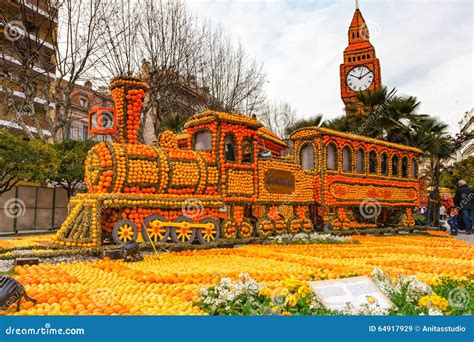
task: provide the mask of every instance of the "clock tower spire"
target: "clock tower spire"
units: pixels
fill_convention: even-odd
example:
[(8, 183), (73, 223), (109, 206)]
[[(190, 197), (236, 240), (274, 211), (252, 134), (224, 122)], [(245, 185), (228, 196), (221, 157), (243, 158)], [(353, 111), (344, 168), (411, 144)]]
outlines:
[(377, 89), (381, 87), (380, 62), (376, 57), (375, 50), (369, 39), (369, 31), (365, 21), (359, 8), (358, 0), (356, 0), (356, 7), (348, 32), (348, 45), (343, 53), (344, 59), (343, 64), (340, 65), (340, 73), (341, 95), (343, 101), (346, 106), (356, 101), (357, 93), (361, 91)]

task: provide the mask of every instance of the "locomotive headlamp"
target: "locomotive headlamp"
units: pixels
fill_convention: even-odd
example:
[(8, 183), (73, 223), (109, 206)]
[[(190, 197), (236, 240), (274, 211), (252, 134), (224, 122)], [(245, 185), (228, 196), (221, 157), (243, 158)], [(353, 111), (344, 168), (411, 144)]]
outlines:
[(117, 131), (116, 123), (115, 110), (112, 108), (93, 108), (89, 113), (89, 134), (99, 134), (104, 135), (113, 134)]

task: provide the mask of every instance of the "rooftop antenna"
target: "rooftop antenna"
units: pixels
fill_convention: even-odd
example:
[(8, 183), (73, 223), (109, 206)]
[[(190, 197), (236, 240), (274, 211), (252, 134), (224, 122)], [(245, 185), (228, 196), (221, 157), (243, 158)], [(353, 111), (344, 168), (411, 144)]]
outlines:
[(359, 9), (359, 1), (357, 0), (355, 0), (355, 8), (358, 9)]

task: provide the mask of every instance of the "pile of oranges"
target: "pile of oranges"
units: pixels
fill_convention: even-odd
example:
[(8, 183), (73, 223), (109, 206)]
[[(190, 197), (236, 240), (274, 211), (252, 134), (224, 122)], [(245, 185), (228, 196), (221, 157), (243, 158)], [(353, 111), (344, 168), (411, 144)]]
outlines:
[(378, 267), (391, 276), (402, 274), (415, 274), (422, 280), (430, 283), (442, 276), (457, 278), (474, 276), (472, 260), (474, 256), (474, 247), (456, 239), (442, 237), (410, 236), (376, 237), (356, 236), (360, 244), (273, 245), (247, 245), (232, 249), (220, 249), (187, 251), (145, 256), (144, 261), (133, 263), (106, 259), (92, 262), (78, 262), (55, 264), (42, 264), (35, 266), (18, 266), (14, 277), (25, 285), (27, 293), (39, 302), (35, 305), (23, 301), (18, 314), (15, 303), (7, 310), (6, 314), (35, 315), (155, 315), (205, 314), (191, 303), (198, 299), (200, 289), (217, 283), (222, 276), (237, 279), (240, 273), (248, 272), (257, 281), (267, 283), (271, 289), (282, 285), (282, 280), (290, 277), (303, 281), (314, 279), (333, 279), (353, 274), (370, 275), (374, 268)]

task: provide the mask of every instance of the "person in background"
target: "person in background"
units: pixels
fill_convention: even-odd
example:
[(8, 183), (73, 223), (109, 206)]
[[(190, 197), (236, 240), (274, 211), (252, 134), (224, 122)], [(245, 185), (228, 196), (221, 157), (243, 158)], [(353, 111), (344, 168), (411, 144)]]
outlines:
[(450, 227), (450, 231), (451, 235), (456, 236), (458, 233), (459, 228), (458, 223), (458, 215), (456, 211), (457, 210), (451, 209), (449, 215), (450, 217), (447, 222)]
[(465, 224), (466, 230), (466, 234), (472, 234), (473, 225), (474, 217), (474, 191), (469, 188), (465, 180), (458, 180), (458, 186), (454, 198), (454, 203), (456, 210), (462, 218)]
[(444, 221), (446, 218), (446, 207), (443, 205), (441, 205), (439, 209), (439, 219)]

